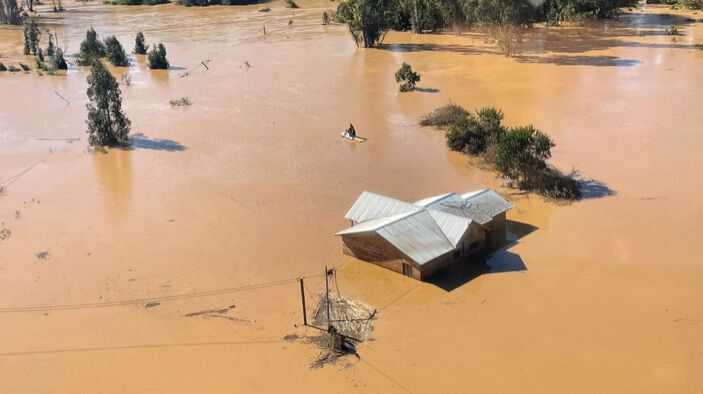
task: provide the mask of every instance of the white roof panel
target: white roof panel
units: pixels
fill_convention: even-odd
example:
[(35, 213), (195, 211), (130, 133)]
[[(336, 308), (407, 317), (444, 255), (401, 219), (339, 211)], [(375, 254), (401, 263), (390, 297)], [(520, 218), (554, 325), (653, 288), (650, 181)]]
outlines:
[(364, 191), (345, 215), (345, 218), (358, 222), (362, 222), (395, 215), (403, 213), (413, 212), (421, 210), (421, 207), (399, 200), (369, 192)]

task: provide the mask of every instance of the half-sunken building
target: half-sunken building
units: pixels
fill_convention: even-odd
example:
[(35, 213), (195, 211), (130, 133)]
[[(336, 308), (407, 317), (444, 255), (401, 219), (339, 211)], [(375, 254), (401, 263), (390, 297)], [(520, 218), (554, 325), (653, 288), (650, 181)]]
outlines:
[(344, 253), (420, 280), (425, 279), (437, 271), (484, 248), (488, 238), (505, 237), (506, 212), (513, 206), (489, 188), (463, 194), (449, 193), (427, 198), (411, 203), (364, 191), (345, 215), (351, 222), (351, 227), (336, 234), (342, 238)]

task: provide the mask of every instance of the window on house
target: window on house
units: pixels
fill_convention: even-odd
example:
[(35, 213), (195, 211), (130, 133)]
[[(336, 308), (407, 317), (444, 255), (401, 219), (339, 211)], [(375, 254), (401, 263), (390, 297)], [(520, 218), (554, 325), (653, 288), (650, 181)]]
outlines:
[(406, 263), (403, 263), (403, 275), (410, 277), (412, 277), (412, 266)]

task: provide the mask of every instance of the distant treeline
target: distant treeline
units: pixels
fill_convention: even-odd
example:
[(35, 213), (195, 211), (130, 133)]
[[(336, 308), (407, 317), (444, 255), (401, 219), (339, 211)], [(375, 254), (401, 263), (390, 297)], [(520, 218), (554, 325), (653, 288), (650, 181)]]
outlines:
[[(348, 24), (351, 32), (358, 44), (368, 47), (381, 43), (386, 32), (390, 30), (411, 30), (417, 33), (451, 29), (459, 32), (462, 28), (480, 25), (494, 27), (529, 27), (532, 23), (545, 22), (555, 24), (565, 21), (616, 17), (619, 9), (626, 7), (635, 7), (639, 0), (344, 0), (338, 7), (336, 16), (340, 21)], [(700, 0), (683, 0), (687, 1), (702, 1)]]
[[(174, 0), (176, 4), (188, 7), (195, 6), (225, 5), (243, 5), (260, 3), (263, 1), (257, 0)], [(154, 5), (173, 2), (170, 0), (105, 0), (103, 3), (113, 5)]]
[(676, 7), (695, 9), (703, 9), (703, 0), (647, 0), (647, 4), (661, 4), (670, 5)]

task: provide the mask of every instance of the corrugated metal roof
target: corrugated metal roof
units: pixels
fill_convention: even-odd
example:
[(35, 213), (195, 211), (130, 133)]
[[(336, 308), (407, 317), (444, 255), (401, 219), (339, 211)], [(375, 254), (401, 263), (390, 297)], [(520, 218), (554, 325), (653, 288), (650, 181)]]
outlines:
[(342, 235), (360, 233), (369, 232), (373, 232), (383, 227), (396, 221), (404, 218), (419, 211), (412, 211), (414, 212), (409, 212), (378, 219), (371, 220), (364, 222), (358, 224), (337, 233), (334, 235)]
[(444, 193), (446, 194), (441, 194), (436, 196), (428, 197), (417, 201), (413, 204), (419, 206), (426, 207), (438, 201), (453, 195), (455, 195), (455, 193)]
[(410, 215), (400, 220), (395, 221), (377, 230), (377, 233), (413, 260), (419, 264), (423, 264), (453, 250), (454, 247), (447, 238), (427, 210), (423, 210)]
[(461, 240), (468, 229), (471, 222), (471, 220), (467, 218), (445, 213), (437, 210), (428, 210), (429, 213), (440, 228), (446, 237), (455, 248)]
[(363, 222), (403, 213), (419, 211), (422, 208), (400, 200), (364, 191), (345, 215), (345, 218), (357, 222)]
[(512, 208), (512, 205), (492, 190), (488, 189), (483, 189), (483, 190), (467, 193), (461, 196), (465, 201), (464, 207), (461, 209), (470, 217), (483, 225), (491, 220), (496, 216), (507, 211)]
[(497, 215), (510, 209), (512, 205), (490, 189), (483, 189), (460, 196), (454, 193), (449, 193), (422, 199), (413, 204), (373, 193), (364, 191), (344, 217), (356, 221), (357, 225), (337, 233), (336, 235), (344, 235), (367, 232), (376, 232), (401, 251), (419, 264), (423, 264), (454, 249), (466, 233), (472, 221), (484, 224), (490, 221)]

